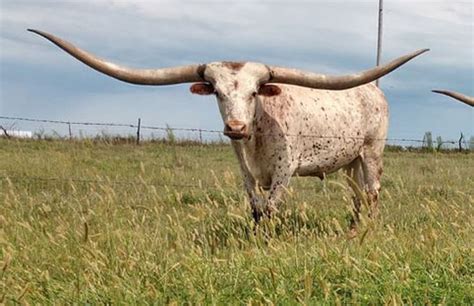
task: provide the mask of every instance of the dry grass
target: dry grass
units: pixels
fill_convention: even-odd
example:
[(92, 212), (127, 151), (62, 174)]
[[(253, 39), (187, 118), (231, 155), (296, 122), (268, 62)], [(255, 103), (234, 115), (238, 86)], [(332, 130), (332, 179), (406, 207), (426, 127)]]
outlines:
[[(358, 238), (347, 240), (345, 234), (350, 214), (350, 193), (341, 174), (331, 175), (325, 183), (312, 178), (295, 179), (278, 216), (254, 230), (247, 201), (242, 190), (237, 162), (228, 146), (178, 146), (159, 143), (142, 145), (57, 141), (21, 141), (0, 139), (0, 176), (8, 178), (0, 179), (0, 303), (64, 304), (68, 303), (163, 304), (188, 302), (202, 304), (292, 304), (296, 303), (317, 304), (474, 304), (474, 243), (474, 157), (469, 154), (386, 153), (383, 185), (381, 219), (376, 222), (364, 219)], [(203, 186), (184, 188), (176, 185)]]

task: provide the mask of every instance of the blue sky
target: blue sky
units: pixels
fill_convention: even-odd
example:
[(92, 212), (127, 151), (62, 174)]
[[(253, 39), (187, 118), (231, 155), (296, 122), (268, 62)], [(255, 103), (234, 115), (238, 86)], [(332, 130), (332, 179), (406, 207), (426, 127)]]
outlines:
[[(250, 0), (232, 1), (128, 1), (106, 0), (60, 1), (36, 0), (0, 0), (0, 115), (66, 120), (134, 123), (139, 116), (146, 125), (223, 129), (215, 98), (190, 95), (188, 84), (162, 87), (141, 87), (123, 83), (98, 73), (80, 63), (47, 41), (29, 32), (26, 28), (35, 28), (55, 34), (101, 57), (127, 66), (152, 68), (224, 60), (249, 60), (331, 74), (345, 74), (369, 68), (375, 64), (378, 0), (362, 1), (254, 1)], [(381, 86), (389, 102), (391, 115), (389, 138), (421, 138), (425, 131), (447, 138), (457, 139), (461, 130), (467, 135), (474, 135), (474, 109), (430, 92), (434, 88), (450, 89), (474, 96), (474, 4), (470, 1), (441, 0), (427, 1), (385, 0), (383, 55), (384, 62), (421, 48), (431, 48), (430, 52), (419, 57), (381, 80)], [(22, 129), (35, 129), (39, 126), (17, 122), (16, 127)]]

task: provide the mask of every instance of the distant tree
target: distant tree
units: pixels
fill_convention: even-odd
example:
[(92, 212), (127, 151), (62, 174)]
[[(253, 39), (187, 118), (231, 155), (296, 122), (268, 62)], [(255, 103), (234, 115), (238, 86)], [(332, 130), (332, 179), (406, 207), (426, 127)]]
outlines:
[(166, 140), (170, 143), (175, 143), (176, 141), (176, 137), (172, 128), (167, 124), (166, 125)]
[(430, 132), (425, 132), (425, 134), (423, 140), (423, 147), (427, 148), (431, 150), (433, 149), (433, 144), (432, 133)]
[(442, 138), (443, 137), (439, 136), (437, 138), (437, 151), (440, 151), (443, 144)]

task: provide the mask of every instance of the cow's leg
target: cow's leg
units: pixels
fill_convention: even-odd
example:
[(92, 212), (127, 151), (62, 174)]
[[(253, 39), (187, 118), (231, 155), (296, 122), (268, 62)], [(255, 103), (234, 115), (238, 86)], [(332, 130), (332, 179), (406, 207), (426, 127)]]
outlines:
[(252, 216), (257, 224), (262, 217), (265, 206), (265, 201), (260, 190), (256, 180), (248, 170), (247, 168), (241, 165), (241, 169), (244, 179), (244, 186), (249, 199), (250, 204), (252, 211)]
[(241, 172), (244, 178), (244, 186), (247, 193), (252, 211), (253, 218), (257, 224), (262, 216), (264, 210), (265, 204), (264, 198), (263, 198), (259, 189), (258, 190), (257, 182), (249, 170), (245, 156), (241, 144), (237, 142), (231, 141), (233, 147), (239, 161)]
[(362, 198), (361, 197), (364, 190), (365, 185), (365, 181), (362, 163), (361, 157), (357, 157), (352, 163), (345, 167), (345, 169), (347, 176), (347, 180), (354, 192), (353, 201), (353, 215), (351, 221), (351, 230), (355, 233), (356, 226), (359, 221), (359, 218)]
[(286, 171), (280, 170), (275, 173), (272, 178), (271, 185), (268, 194), (267, 201), (265, 209), (266, 214), (269, 216), (278, 211), (278, 205), (281, 200), (281, 198), (290, 181), (292, 175), (292, 171)]
[(383, 170), (382, 153), (383, 155), (383, 144), (377, 143), (372, 146), (368, 147), (364, 150), (364, 157), (362, 163), (364, 174), (365, 184), (367, 196), (367, 200), (369, 207), (369, 216), (373, 218), (378, 215), (378, 206), (379, 194), (381, 187), (380, 181)]
[(252, 211), (252, 216), (257, 224), (261, 218), (263, 214), (264, 208), (264, 200), (258, 191), (257, 183), (253, 177), (249, 174), (244, 174), (244, 183), (247, 194), (248, 195)]

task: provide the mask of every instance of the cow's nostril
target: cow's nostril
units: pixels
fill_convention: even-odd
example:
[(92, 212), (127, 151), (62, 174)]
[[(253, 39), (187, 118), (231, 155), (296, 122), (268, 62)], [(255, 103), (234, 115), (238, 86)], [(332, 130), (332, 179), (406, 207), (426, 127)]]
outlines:
[(224, 134), (234, 140), (238, 140), (248, 136), (248, 132), (246, 124), (240, 121), (236, 120), (230, 120), (226, 122), (225, 123)]
[(237, 133), (241, 133), (245, 131), (246, 129), (246, 124), (242, 123), (244, 122), (234, 121), (230, 121), (225, 123), (225, 130), (230, 132)]

